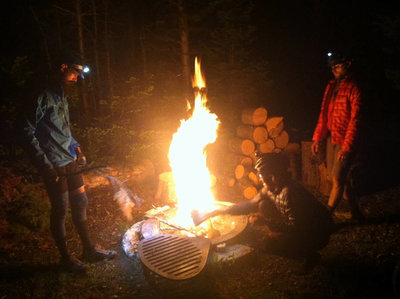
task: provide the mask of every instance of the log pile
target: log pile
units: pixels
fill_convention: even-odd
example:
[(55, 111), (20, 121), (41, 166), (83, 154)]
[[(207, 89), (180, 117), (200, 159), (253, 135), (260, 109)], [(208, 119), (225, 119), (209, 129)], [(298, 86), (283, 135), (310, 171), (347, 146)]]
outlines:
[[(260, 181), (254, 169), (254, 165), (257, 159), (255, 153), (258, 152), (262, 153), (281, 152), (289, 149), (289, 152), (300, 152), (300, 146), (289, 144), (289, 136), (287, 132), (284, 128), (284, 122), (283, 117), (268, 117), (268, 111), (263, 107), (255, 108), (250, 108), (246, 109), (241, 112), (241, 122), (236, 129), (236, 135), (229, 142), (229, 147), (230, 153), (226, 155), (226, 169), (231, 172), (227, 181), (230, 187), (238, 187), (242, 195), (247, 199), (253, 198), (257, 193), (261, 185)], [(295, 168), (295, 161), (291, 161), (291, 168)]]

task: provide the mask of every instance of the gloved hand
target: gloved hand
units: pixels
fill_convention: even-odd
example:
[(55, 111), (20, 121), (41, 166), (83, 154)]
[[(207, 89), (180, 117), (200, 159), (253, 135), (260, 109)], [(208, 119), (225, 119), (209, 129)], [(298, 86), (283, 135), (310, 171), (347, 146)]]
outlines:
[(75, 150), (75, 151), (77, 155), (77, 162), (80, 167), (85, 167), (87, 163), (87, 160), (85, 156), (82, 152), (80, 147), (77, 147)]

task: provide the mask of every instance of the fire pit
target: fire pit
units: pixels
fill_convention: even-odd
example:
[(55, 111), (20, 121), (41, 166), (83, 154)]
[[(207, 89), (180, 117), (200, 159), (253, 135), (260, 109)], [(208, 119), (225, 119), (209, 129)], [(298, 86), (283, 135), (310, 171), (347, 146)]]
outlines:
[[(147, 211), (143, 220), (133, 225), (125, 234), (123, 238), (122, 247), (128, 257), (138, 257), (151, 270), (162, 276), (172, 279), (186, 279), (197, 275), (205, 266), (210, 248), (225, 252), (236, 257), (241, 254), (228, 251), (225, 242), (235, 237), (246, 228), (248, 220), (247, 216), (231, 216), (227, 215), (217, 216), (204, 222), (198, 226), (194, 226), (191, 217), (191, 210), (211, 211), (219, 207), (231, 203), (215, 201), (212, 190), (213, 178), (207, 167), (207, 145), (214, 143), (217, 137), (218, 128), (220, 123), (217, 116), (209, 111), (206, 105), (205, 80), (200, 70), (200, 64), (196, 57), (195, 64), (195, 74), (192, 86), (196, 89), (194, 107), (189, 107), (193, 113), (190, 118), (181, 121), (181, 126), (173, 136), (169, 151), (169, 157), (172, 174), (166, 177), (167, 181), (166, 185), (168, 202), (174, 203), (173, 207), (168, 206), (160, 207)], [(164, 188), (159, 188), (158, 197)]]
[[(226, 242), (232, 239), (242, 232), (247, 226), (248, 220), (247, 216), (235, 216), (225, 215), (217, 216), (205, 222), (202, 226), (187, 228), (181, 227), (170, 220), (176, 213), (176, 208), (172, 208), (165, 206), (160, 208), (155, 208), (146, 212), (145, 219), (134, 224), (123, 236), (122, 247), (127, 256), (131, 258), (139, 258), (145, 266), (154, 272), (166, 278), (178, 280), (187, 279), (199, 274), (206, 264), (210, 250), (211, 255), (218, 253), (223, 257), (223, 252), (230, 252), (229, 256), (237, 258), (242, 254), (237, 253), (234, 257), (228, 246), (226, 248)], [(219, 202), (217, 205), (225, 205), (230, 203)], [(239, 244), (235, 244), (235, 252)], [(247, 248), (246, 253), (252, 250)]]

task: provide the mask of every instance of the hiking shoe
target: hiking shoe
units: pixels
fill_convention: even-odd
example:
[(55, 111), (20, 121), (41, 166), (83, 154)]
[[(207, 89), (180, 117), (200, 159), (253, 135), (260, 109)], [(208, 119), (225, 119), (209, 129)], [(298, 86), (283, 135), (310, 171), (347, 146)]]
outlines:
[(104, 260), (109, 260), (113, 259), (116, 255), (116, 252), (112, 250), (104, 250), (100, 248), (96, 247), (93, 247), (93, 248), (89, 250), (85, 250), (83, 253), (83, 259), (88, 262), (96, 262)]
[(66, 272), (77, 273), (85, 273), (86, 271), (86, 266), (79, 260), (75, 258), (69, 257), (67, 258), (63, 258), (61, 259), (59, 264), (62, 271)]

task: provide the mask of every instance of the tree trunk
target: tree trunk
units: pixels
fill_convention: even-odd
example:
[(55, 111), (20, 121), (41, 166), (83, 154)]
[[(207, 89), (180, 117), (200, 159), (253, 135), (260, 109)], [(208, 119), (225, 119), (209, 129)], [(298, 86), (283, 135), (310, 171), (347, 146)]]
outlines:
[(101, 91), (101, 84), (99, 84), (101, 81), (99, 56), (98, 47), (98, 24), (97, 11), (96, 0), (92, 0), (93, 20), (93, 50), (94, 56), (95, 70), (95, 90), (94, 95), (95, 93), (95, 98), (93, 102), (95, 111), (97, 116), (99, 110), (99, 101), (103, 96), (103, 95)]
[(104, 0), (104, 40), (105, 48), (106, 68), (106, 72), (105, 70), (107, 85), (106, 83), (107, 89), (107, 94), (110, 110), (112, 115), (112, 106), (111, 108), (112, 103), (113, 93), (111, 69), (111, 56), (110, 35), (109, 10), (109, 0)]
[[(85, 62), (84, 38), (83, 33), (83, 31), (82, 16), (80, 0), (76, 0), (75, 2), (76, 16), (78, 35), (79, 52), (81, 60)], [(83, 88), (80, 88), (80, 92), (79, 92), (81, 99), (83, 105), (81, 106), (83, 107), (81, 116), (82, 115), (85, 121), (89, 120), (88, 119), (89, 109), (88, 97)]]
[(184, 82), (184, 90), (188, 92), (190, 91), (191, 84), (190, 75), (189, 51), (189, 30), (187, 20), (187, 16), (185, 12), (184, 1), (182, 0), (177, 0), (177, 4), (179, 13), (180, 37), (181, 55), (182, 70)]
[(43, 40), (43, 49), (45, 53), (47, 65), (49, 70), (52, 70), (51, 58), (50, 55), (47, 38), (40, 24), (40, 22), (38, 18), (36, 13), (32, 7), (30, 7), (30, 9), (32, 13), (34, 19), (37, 23), (40, 33), (41, 36)]

